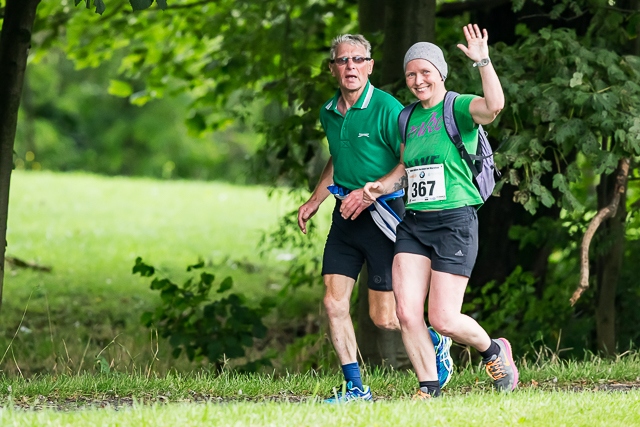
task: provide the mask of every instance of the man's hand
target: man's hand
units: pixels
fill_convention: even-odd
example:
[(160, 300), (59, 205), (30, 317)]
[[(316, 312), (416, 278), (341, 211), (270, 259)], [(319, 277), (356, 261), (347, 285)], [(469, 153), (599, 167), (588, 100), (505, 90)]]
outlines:
[(341, 214), (344, 219), (356, 219), (360, 213), (368, 207), (373, 202), (365, 202), (363, 198), (364, 192), (363, 188), (357, 190), (351, 191), (348, 195), (342, 202), (340, 210)]
[(363, 196), (364, 201), (368, 203), (372, 203), (379, 197), (385, 194), (384, 187), (382, 183), (378, 181), (374, 182), (368, 182), (363, 189), (364, 193), (364, 198)]
[(301, 206), (298, 211), (298, 224), (301, 231), (305, 234), (307, 233), (306, 224), (309, 219), (318, 211), (320, 204), (315, 201), (311, 199)]

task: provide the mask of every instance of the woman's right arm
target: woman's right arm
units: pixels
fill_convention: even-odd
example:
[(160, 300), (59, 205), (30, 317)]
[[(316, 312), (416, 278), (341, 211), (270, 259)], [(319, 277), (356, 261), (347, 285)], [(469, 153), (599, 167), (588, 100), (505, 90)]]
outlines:
[(391, 193), (407, 187), (407, 176), (403, 160), (404, 144), (400, 145), (400, 160), (397, 166), (386, 175), (374, 182), (370, 182), (365, 185), (363, 198), (365, 202), (372, 202), (382, 195)]

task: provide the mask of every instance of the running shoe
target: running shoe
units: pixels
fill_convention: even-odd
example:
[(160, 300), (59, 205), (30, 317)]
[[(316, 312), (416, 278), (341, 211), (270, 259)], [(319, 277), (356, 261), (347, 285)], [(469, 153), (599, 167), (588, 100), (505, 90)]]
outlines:
[(492, 340), (500, 347), (500, 351), (498, 355), (494, 355), (489, 361), (485, 362), (486, 366), (485, 367), (487, 373), (493, 381), (494, 387), (499, 391), (509, 392), (513, 390), (517, 387), (519, 375), (517, 368), (513, 360), (511, 347), (509, 342), (504, 338), (501, 338)]
[(447, 385), (451, 378), (453, 371), (453, 361), (450, 354), (450, 348), (452, 344), (451, 338), (440, 334), (431, 327), (428, 327), (435, 348), (436, 356), (436, 361), (438, 376), (440, 387), (442, 389)]
[(432, 399), (433, 397), (432, 395), (419, 389), (418, 390), (414, 395), (413, 394), (412, 400), (417, 401), (424, 401)]
[(354, 386), (350, 380), (346, 385), (346, 387), (343, 386), (338, 392), (334, 392), (334, 396), (324, 401), (325, 403), (334, 404), (343, 404), (349, 403), (353, 401), (372, 401), (372, 395), (369, 386), (364, 385), (362, 390), (359, 388)]

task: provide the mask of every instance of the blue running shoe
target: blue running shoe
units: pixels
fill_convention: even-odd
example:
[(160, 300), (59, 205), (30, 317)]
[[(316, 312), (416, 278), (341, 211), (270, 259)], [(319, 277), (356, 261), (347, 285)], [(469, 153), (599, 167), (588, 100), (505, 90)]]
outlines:
[(450, 348), (452, 344), (451, 338), (440, 334), (431, 327), (428, 327), (435, 348), (436, 356), (436, 362), (440, 387), (442, 389), (447, 385), (451, 378), (453, 371), (453, 361), (450, 354)]
[(346, 388), (343, 388), (336, 393), (334, 391), (334, 396), (324, 401), (325, 403), (334, 404), (343, 404), (349, 403), (353, 401), (372, 401), (372, 395), (370, 389), (370, 387), (365, 385), (363, 386), (364, 390), (354, 386), (350, 380), (346, 385)]

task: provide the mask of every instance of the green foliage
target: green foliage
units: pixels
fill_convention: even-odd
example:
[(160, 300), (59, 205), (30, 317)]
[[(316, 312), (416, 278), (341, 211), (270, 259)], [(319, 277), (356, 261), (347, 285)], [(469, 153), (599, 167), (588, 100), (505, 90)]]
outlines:
[[(355, 3), (339, 0), (264, 2), (227, 0), (208, 3), (175, 0), (163, 14), (152, 8), (146, 13), (131, 14), (124, 0), (113, 0), (113, 12), (106, 18), (65, 15), (50, 4), (40, 9), (49, 27), (34, 39), (45, 44), (61, 34), (64, 48), (79, 67), (91, 67), (114, 57), (121, 63), (117, 75), (111, 76), (111, 90), (138, 105), (175, 93), (188, 93), (188, 127), (199, 134), (226, 126), (232, 118), (252, 126), (266, 137), (255, 172), (261, 176), (307, 188), (315, 181), (313, 163), (323, 156), (324, 145), (317, 121), (317, 107), (331, 95), (335, 85), (325, 69), (329, 41), (333, 35), (355, 29)], [(621, 54), (623, 46), (636, 36), (638, 14), (624, 14), (599, 2), (577, 2), (565, 0), (550, 4), (549, 17), (567, 20), (586, 14), (593, 20), (585, 33), (564, 28), (534, 32), (520, 24), (516, 32), (523, 38), (514, 46), (498, 45), (492, 48), (492, 58), (505, 90), (507, 106), (489, 130), (494, 139), (506, 142), (495, 158), (504, 175), (500, 186), (510, 185), (518, 187), (513, 199), (533, 214), (553, 212), (554, 217), (548, 224), (538, 223), (529, 230), (515, 229), (511, 235), (522, 239), (523, 245), (539, 248), (550, 243), (549, 253), (558, 258), (552, 265), (550, 285), (539, 288), (535, 300), (555, 309), (563, 302), (571, 282), (560, 279), (559, 271), (574, 279), (576, 267), (575, 246), (554, 241), (552, 226), (562, 227), (561, 235), (568, 236), (593, 214), (595, 198), (580, 176), (612, 173), (621, 158), (640, 156), (640, 59)], [(461, 92), (480, 93), (478, 74), (456, 48), (447, 57), (453, 71), (446, 85)], [(507, 299), (510, 308), (520, 307), (510, 299), (508, 289), (523, 292), (531, 286), (526, 272), (516, 272), (504, 284), (486, 288), (487, 303), (492, 301), (494, 293)], [(312, 259), (291, 272), (295, 283), (309, 283), (317, 266)], [(498, 314), (491, 320), (496, 326), (509, 324), (507, 317)], [(549, 319), (549, 310), (543, 309), (539, 319)], [(525, 4), (524, 0), (513, 3), (517, 10)], [(296, 228), (291, 218), (283, 226)], [(561, 307), (558, 320), (567, 312)]]
[[(43, 19), (41, 37), (36, 39), (43, 45), (59, 41), (78, 67), (92, 67), (116, 57), (120, 64), (117, 75), (111, 80), (140, 82), (128, 97), (129, 101), (141, 104), (153, 99), (177, 93), (186, 94), (190, 102), (186, 114), (189, 126), (201, 132), (219, 129), (229, 125), (230, 120), (239, 120), (252, 126), (265, 136), (265, 142), (256, 162), (256, 173), (264, 177), (283, 180), (304, 187), (315, 181), (318, 170), (308, 167), (309, 161), (324, 156), (325, 148), (317, 120), (319, 107), (335, 90), (334, 81), (326, 70), (329, 42), (337, 34), (356, 30), (356, 5), (345, 0), (266, 2), (227, 0), (207, 3), (178, 0), (170, 2), (165, 12), (152, 8), (142, 13), (132, 14), (125, 6), (125, 0), (112, 0), (103, 18), (65, 12), (51, 4), (43, 4), (38, 12)], [(124, 95), (129, 91), (114, 87), (112, 92)]]
[[(101, 15), (106, 11), (106, 6), (103, 0), (83, 0), (74, 0), (74, 5), (77, 6), (84, 1), (88, 10), (93, 6), (97, 14)], [(154, 0), (129, 0), (131, 7), (134, 11), (147, 9), (153, 4)], [(158, 7), (163, 10), (167, 7), (167, 0), (156, 0)]]
[(297, 208), (282, 216), (277, 226), (262, 236), (257, 246), (261, 248), (263, 256), (273, 251), (283, 253), (290, 259), (286, 274), (288, 280), (286, 286), (281, 292), (287, 292), (302, 286), (322, 285), (321, 267), (322, 259), (322, 247), (318, 244), (323, 241), (318, 232), (316, 223), (317, 219), (313, 219), (307, 223), (307, 234), (302, 234), (298, 228), (297, 221)]
[(481, 310), (485, 313), (481, 321), (483, 326), (490, 334), (496, 331), (504, 331), (507, 336), (514, 336), (521, 329), (520, 318), (527, 308), (528, 303), (534, 292), (536, 279), (528, 272), (523, 272), (521, 267), (517, 267), (511, 274), (506, 281), (499, 285), (492, 281), (485, 284), (481, 290), (481, 295), (465, 305), (463, 312), (474, 312), (474, 305), (479, 305)]
[[(591, 47), (577, 38), (574, 31), (566, 29), (551, 30), (545, 29), (536, 34), (528, 37), (518, 46), (500, 46), (497, 50), (497, 67), (504, 71), (501, 75), (508, 105), (498, 122), (501, 138), (506, 140), (506, 149), (497, 159), (502, 167), (509, 168), (503, 179), (519, 188), (514, 198), (534, 214), (540, 203), (548, 207), (556, 204), (571, 212), (585, 209), (573, 193), (570, 184), (578, 180), (577, 156), (580, 152), (596, 174), (611, 174), (622, 157), (640, 156), (640, 135), (637, 117), (640, 111), (640, 58), (620, 55), (604, 47)], [(552, 180), (547, 178), (548, 174), (554, 175)]]
[(307, 334), (297, 339), (287, 347), (282, 357), (284, 365), (289, 367), (295, 372), (301, 372), (320, 371), (327, 367), (329, 372), (331, 372), (331, 368), (340, 364), (327, 332)]
[[(144, 312), (141, 317), (142, 324), (148, 327), (157, 328), (161, 336), (167, 338), (174, 349), (172, 355), (176, 358), (184, 351), (190, 360), (206, 358), (219, 369), (229, 359), (244, 357), (248, 347), (252, 347), (256, 338), (264, 338), (268, 330), (261, 320), (273, 306), (273, 300), (264, 298), (257, 309), (246, 306), (246, 299), (243, 294), (231, 293), (220, 299), (212, 300), (209, 294), (213, 287), (214, 275), (203, 271), (195, 281), (192, 276), (180, 287), (167, 278), (161, 279), (154, 277), (149, 288), (160, 292), (161, 304), (154, 312)], [(155, 267), (146, 264), (138, 256), (132, 272), (149, 278), (155, 274)], [(254, 371), (263, 366), (270, 366), (269, 358), (265, 357), (248, 363), (241, 368)], [(224, 295), (233, 287), (232, 277), (227, 277), (220, 284), (215, 293)], [(204, 268), (204, 262), (187, 267), (187, 271)]]
[(186, 127), (184, 113), (190, 103), (187, 96), (168, 97), (150, 102), (141, 107), (132, 104), (126, 100), (107, 94), (125, 95), (141, 85), (133, 80), (113, 79), (116, 63), (112, 60), (94, 69), (74, 70), (73, 65), (57, 50), (52, 50), (29, 65), (17, 131), (16, 145), (16, 165), (18, 169), (79, 170), (109, 175), (148, 176), (167, 179), (214, 179), (237, 183), (253, 183), (261, 181), (261, 176), (251, 173), (247, 159), (257, 150), (262, 138), (241, 125), (236, 124), (221, 131), (201, 134)]

